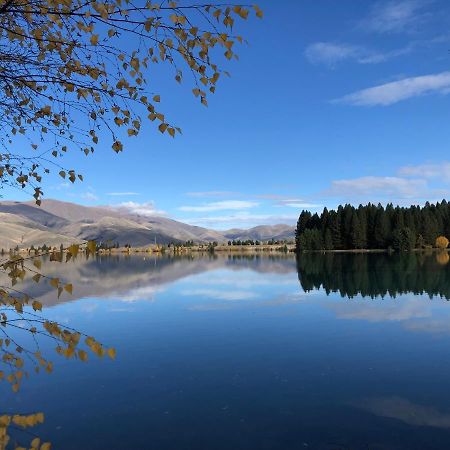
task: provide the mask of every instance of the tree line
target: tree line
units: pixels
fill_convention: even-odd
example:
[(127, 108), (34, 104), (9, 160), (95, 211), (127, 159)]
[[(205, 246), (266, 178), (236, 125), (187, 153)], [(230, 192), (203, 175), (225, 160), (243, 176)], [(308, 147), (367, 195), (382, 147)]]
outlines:
[(374, 249), (411, 250), (415, 248), (424, 248), (436, 246), (447, 247), (446, 238), (437, 240), (440, 237), (450, 236), (450, 203), (444, 200), (435, 204), (427, 202), (423, 207), (414, 205), (409, 207), (395, 206), (391, 203), (384, 207), (380, 204), (376, 205), (371, 203), (355, 207), (349, 204), (341, 205), (335, 210), (329, 210), (325, 207), (321, 214), (302, 211), (298, 219), (295, 236), (297, 250), (329, 250)]

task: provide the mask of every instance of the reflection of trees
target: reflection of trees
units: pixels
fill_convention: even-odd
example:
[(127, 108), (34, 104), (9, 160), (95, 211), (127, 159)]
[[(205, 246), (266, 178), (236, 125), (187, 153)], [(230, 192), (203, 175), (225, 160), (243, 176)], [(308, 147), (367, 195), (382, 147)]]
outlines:
[(391, 254), (386, 253), (378, 254), (370, 253), (366, 254), (336, 253), (306, 253), (299, 256), (297, 260), (298, 275), (301, 286), (305, 292), (315, 289), (323, 288), (327, 293), (338, 292), (343, 296), (350, 297), (360, 295), (364, 297), (389, 296), (394, 297), (399, 294), (411, 293), (418, 294), (427, 293), (430, 297), (440, 296), (450, 300), (450, 265), (443, 264), (445, 257), (431, 253), (427, 254), (422, 252)]

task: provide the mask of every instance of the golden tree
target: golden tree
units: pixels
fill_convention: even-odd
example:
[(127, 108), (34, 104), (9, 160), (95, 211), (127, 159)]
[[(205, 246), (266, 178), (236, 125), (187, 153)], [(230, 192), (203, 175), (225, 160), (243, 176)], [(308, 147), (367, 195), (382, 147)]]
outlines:
[(444, 236), (439, 236), (438, 238), (437, 236), (435, 243), (435, 247), (439, 248), (440, 249), (445, 249), (447, 248), (449, 244), (449, 240)]

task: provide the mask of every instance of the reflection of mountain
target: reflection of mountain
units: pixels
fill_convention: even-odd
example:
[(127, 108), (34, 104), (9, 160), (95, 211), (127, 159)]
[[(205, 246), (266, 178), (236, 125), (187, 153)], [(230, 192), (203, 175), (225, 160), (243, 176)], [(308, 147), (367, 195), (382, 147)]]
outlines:
[[(59, 277), (61, 281), (73, 283), (74, 289), (73, 296), (63, 293), (59, 301), (54, 290), (44, 280), (37, 284), (27, 277), (22, 284), (14, 286), (33, 296), (47, 306), (54, 305), (62, 301), (69, 301), (84, 297), (127, 296), (131, 299), (135, 298), (139, 293), (147, 298), (155, 291), (165, 285), (186, 277), (205, 272), (219, 269), (238, 270), (251, 270), (262, 273), (295, 273), (295, 258), (288, 254), (273, 254), (265, 256), (254, 255), (194, 256), (166, 257), (131, 255), (132, 256), (106, 255), (87, 260), (83, 257), (64, 263), (46, 261), (42, 267), (42, 272), (49, 277)], [(0, 285), (9, 285), (3, 273), (0, 277)]]
[(410, 253), (381, 254), (327, 253), (304, 253), (297, 260), (298, 275), (301, 286), (305, 292), (315, 289), (323, 288), (327, 293), (334, 292), (339, 292), (342, 296), (351, 297), (358, 295), (365, 297), (389, 296), (394, 297), (399, 294), (411, 293), (418, 294), (427, 293), (430, 297), (440, 296), (450, 300), (450, 265), (444, 264), (442, 254), (427, 254), (420, 252), (412, 252)]

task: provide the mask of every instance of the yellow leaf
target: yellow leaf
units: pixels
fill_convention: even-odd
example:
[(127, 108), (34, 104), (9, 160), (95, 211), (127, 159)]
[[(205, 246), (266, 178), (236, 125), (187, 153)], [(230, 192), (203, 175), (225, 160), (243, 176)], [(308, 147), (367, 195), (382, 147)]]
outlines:
[(40, 310), (38, 311), (42, 311), (42, 305), (41, 303), (37, 301), (33, 301), (32, 306), (34, 310), (35, 311)]
[(256, 16), (259, 18), (263, 18), (263, 12), (259, 7), (258, 5), (253, 5), (254, 10), (255, 8)]
[(116, 355), (116, 350), (113, 348), (109, 348), (107, 351), (108, 356), (112, 359), (115, 359)]
[(115, 141), (112, 146), (113, 150), (117, 153), (121, 152), (123, 149), (123, 144), (119, 141)]
[(72, 295), (73, 289), (73, 285), (71, 283), (64, 285), (64, 290), (67, 290), (65, 291)]
[(153, 97), (153, 101), (156, 102), (160, 102), (160, 95), (156, 95)]
[(33, 264), (36, 268), (41, 269), (41, 265), (42, 265), (41, 261), (39, 259), (35, 259), (34, 261), (33, 259)]
[(93, 34), (95, 35), (92, 35), (90, 39), (90, 43), (95, 46), (96, 45), (98, 44), (99, 36), (98, 34)]

